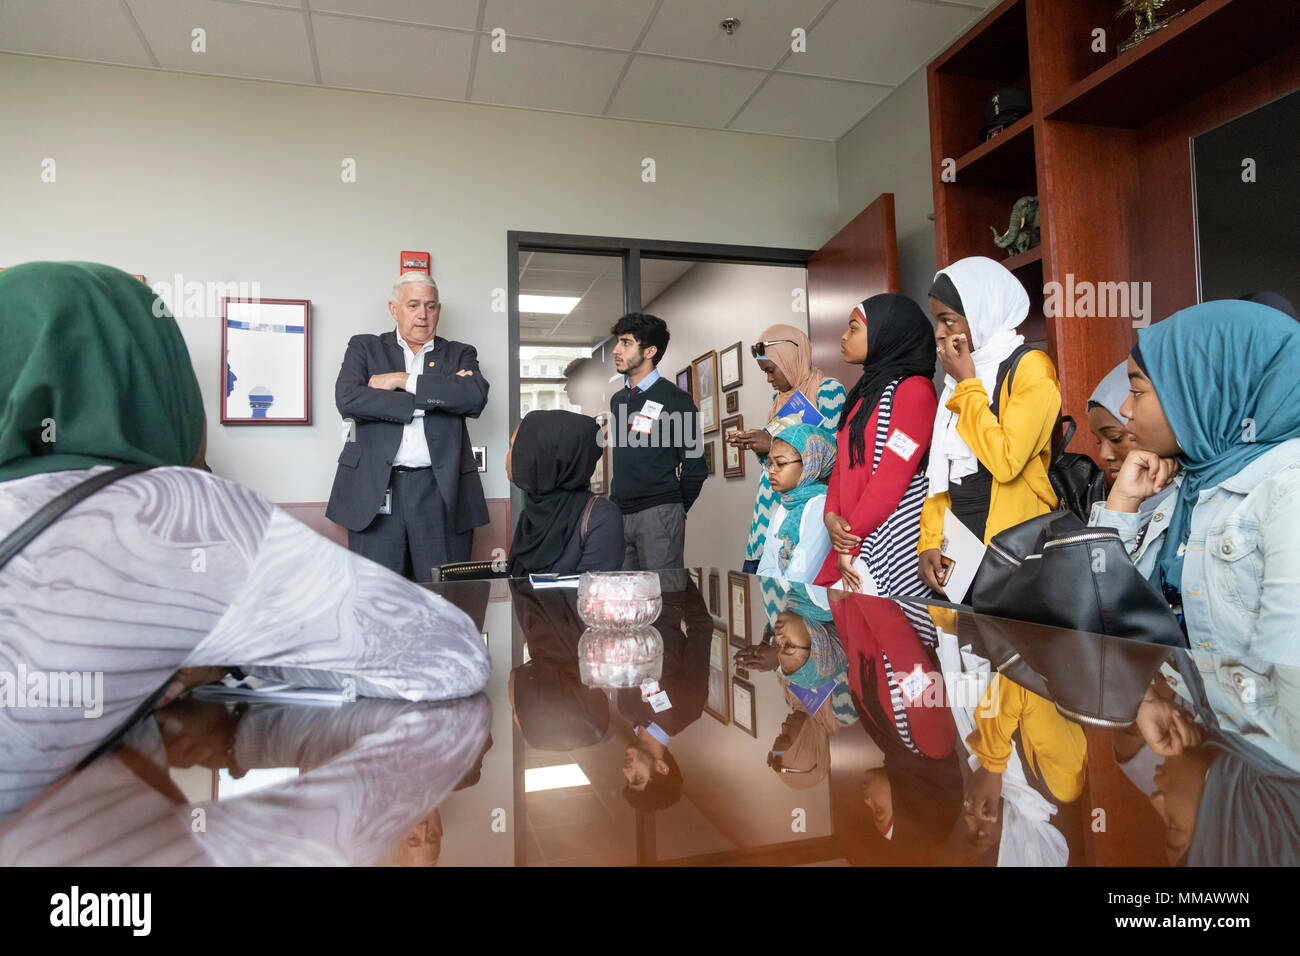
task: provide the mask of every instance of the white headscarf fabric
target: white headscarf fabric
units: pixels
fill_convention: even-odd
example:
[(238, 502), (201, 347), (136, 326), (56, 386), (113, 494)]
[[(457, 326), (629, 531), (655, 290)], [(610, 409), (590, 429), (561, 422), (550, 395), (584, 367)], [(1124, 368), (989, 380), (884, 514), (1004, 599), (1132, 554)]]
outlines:
[(1130, 381), (1128, 375), (1128, 363), (1126, 358), (1103, 378), (1089, 398), (1089, 404), (1095, 403), (1105, 409), (1125, 427), (1129, 420), (1121, 414), (1120, 410), (1130, 392)]
[[(971, 355), (979, 378), (992, 404), (999, 365), (1025, 341), (1015, 330), (1028, 317), (1029, 297), (1019, 280), (1002, 265), (987, 257), (969, 257), (956, 262), (935, 274), (946, 274), (958, 291), (970, 330)], [(945, 408), (958, 383), (950, 376), (946, 376), (932, 435), (927, 473), (930, 496), (947, 492), (950, 480), (959, 485), (961, 479), (978, 471), (978, 461), (974, 453), (957, 433), (957, 414)]]

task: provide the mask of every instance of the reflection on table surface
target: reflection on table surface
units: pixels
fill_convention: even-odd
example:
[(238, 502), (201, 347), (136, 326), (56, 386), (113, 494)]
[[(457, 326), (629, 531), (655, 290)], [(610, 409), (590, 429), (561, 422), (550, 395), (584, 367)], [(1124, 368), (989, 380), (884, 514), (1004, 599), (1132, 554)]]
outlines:
[(1300, 673), (1265, 662), (1234, 660), (969, 613), (960, 609), (857, 595), (707, 568), (660, 573), (663, 609), (649, 627), (620, 635), (586, 627), (579, 615), (575, 588), (536, 589), (525, 580), (448, 583), (431, 587), (469, 614), (486, 638), (494, 666), (490, 687), (476, 697), (441, 705), (366, 699), (334, 706), (223, 703), (186, 698), (138, 720), (112, 748), (78, 771), (48, 782), (27, 768), (0, 768), (0, 792), (38, 794), (0, 822), (0, 863), (118, 865), (605, 865), (676, 864), (1037, 865), (1295, 864), (1300, 846)]

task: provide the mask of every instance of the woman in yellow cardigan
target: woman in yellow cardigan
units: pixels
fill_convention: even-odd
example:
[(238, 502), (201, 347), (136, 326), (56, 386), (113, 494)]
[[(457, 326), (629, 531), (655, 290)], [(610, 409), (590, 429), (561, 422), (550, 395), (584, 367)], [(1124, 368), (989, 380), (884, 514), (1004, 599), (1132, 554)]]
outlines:
[(936, 322), (935, 334), (938, 357), (947, 375), (929, 451), (927, 498), (923, 506), (918, 546), (920, 579), (941, 592), (947, 568), (940, 554), (944, 513), (949, 510), (984, 543), (1006, 528), (1056, 508), (1057, 500), (1048, 477), (1052, 438), (1061, 403), (1058, 376), (1049, 356), (1040, 350), (1024, 351), (1017, 364), (1011, 389), (1007, 389), (1007, 373), (1025, 339), (1015, 331), (1028, 315), (1029, 297), (1013, 273), (989, 258), (973, 257), (960, 260), (937, 273), (928, 303)]

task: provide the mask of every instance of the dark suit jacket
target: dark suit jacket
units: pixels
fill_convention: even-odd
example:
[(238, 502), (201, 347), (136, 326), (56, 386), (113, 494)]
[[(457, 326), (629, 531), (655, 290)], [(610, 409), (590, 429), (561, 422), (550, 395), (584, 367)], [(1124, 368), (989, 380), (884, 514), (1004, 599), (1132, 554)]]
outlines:
[[(393, 330), (380, 335), (360, 334), (350, 339), (336, 383), (336, 404), (342, 417), (355, 423), (355, 439), (344, 443), (325, 516), (350, 530), (361, 531), (370, 523), (383, 504), (392, 466), (400, 445), (404, 426), (411, 421), (417, 407), (425, 410), (423, 421), (436, 481), (455, 523), (454, 532), (465, 532), (489, 522), (487, 508), (464, 417), (477, 417), (486, 405), (489, 386), (480, 372), (474, 347), (435, 336), (435, 347), (423, 356), (416, 392), (373, 389), (367, 384), (371, 375), (406, 370), (404, 349)], [(473, 376), (456, 376), (460, 369), (472, 370)]]

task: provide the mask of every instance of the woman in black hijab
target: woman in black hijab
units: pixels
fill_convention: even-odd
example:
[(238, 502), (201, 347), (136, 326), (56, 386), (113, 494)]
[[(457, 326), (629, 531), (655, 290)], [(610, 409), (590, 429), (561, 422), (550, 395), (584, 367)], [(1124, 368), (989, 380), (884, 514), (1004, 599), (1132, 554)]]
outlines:
[(507, 567), (512, 577), (538, 573), (570, 574), (588, 571), (618, 571), (623, 567), (624, 547), (621, 510), (607, 498), (594, 496), (589, 489), (590, 478), (603, 452), (598, 440), (599, 426), (594, 418), (567, 411), (549, 410), (529, 412), (515, 431), (506, 461), (507, 477), (525, 493), (524, 506), (516, 525)]
[(841, 354), (846, 362), (862, 366), (862, 375), (847, 396), (836, 437), (838, 455), (829, 483), (824, 518), (832, 547), (814, 583), (834, 587), (842, 581), (852, 590), (894, 595), (928, 595), (928, 590), (907, 579), (916, 572), (915, 546), (919, 533), (919, 517), (926, 491), (925, 466), (937, 404), (933, 380), (936, 358), (932, 327), (919, 305), (905, 296), (885, 292), (865, 300), (850, 313), (847, 329), (841, 339)]

